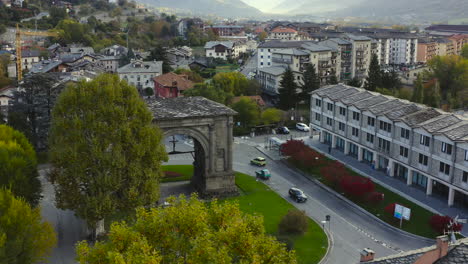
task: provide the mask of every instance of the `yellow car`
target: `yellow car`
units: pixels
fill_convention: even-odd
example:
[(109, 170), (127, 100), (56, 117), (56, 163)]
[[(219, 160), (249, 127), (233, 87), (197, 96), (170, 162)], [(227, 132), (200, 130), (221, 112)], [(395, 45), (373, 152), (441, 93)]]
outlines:
[(260, 166), (266, 166), (266, 162), (265, 158), (261, 157), (257, 157), (253, 159), (249, 162), (253, 165)]

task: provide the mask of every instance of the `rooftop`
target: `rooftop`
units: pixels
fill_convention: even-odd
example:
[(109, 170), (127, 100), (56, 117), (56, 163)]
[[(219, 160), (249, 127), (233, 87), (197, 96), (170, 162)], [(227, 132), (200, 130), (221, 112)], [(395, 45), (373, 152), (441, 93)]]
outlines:
[(203, 97), (179, 97), (175, 98), (151, 98), (146, 100), (148, 107), (153, 114), (154, 119), (158, 120), (177, 119), (181, 119), (195, 117), (207, 117), (227, 115), (232, 116), (238, 114), (234, 110), (222, 104), (210, 100)]
[(415, 128), (422, 128), (430, 133), (443, 135), (454, 141), (468, 141), (468, 119), (459, 114), (453, 113), (448, 113), (438, 109), (388, 96), (384, 96), (378, 93), (367, 91), (363, 89), (349, 86), (342, 84), (336, 84), (323, 87), (311, 93), (319, 96), (328, 98), (334, 101), (339, 101), (348, 106), (352, 105), (361, 110), (368, 110), (378, 116), (381, 115), (385, 116), (391, 120), (397, 122), (404, 122), (409, 126)]
[(452, 32), (456, 33), (460, 32), (464, 32), (468, 33), (468, 25), (445, 25), (441, 24), (439, 25), (432, 25), (430, 26), (425, 28), (426, 31), (437, 31)]
[(271, 40), (273, 41), (268, 41), (260, 44), (259, 43), (258, 48), (300, 48), (303, 44), (308, 43), (314, 43), (311, 41), (287, 41), (275, 40)]
[(302, 50), (296, 48), (292, 48), (290, 49), (283, 49), (274, 51), (271, 53), (278, 54), (292, 55), (299, 56), (307, 56), (310, 54)]
[(234, 42), (230, 41), (210, 41), (206, 43), (204, 47), (206, 49), (210, 49), (218, 45), (222, 45), (229, 49), (232, 49), (234, 46)]
[(275, 33), (296, 33), (298, 32), (294, 29), (287, 27), (280, 26), (276, 27), (270, 32)]
[(188, 80), (186, 76), (178, 75), (172, 72), (170, 72), (165, 74), (158, 76), (154, 78), (154, 81), (166, 87), (177, 87), (177, 89), (183, 91), (194, 87), (192, 86), (194, 85), (192, 81)]
[(285, 68), (285, 67), (278, 66), (275, 66), (271, 67), (266, 67), (258, 69), (260, 72), (264, 72), (273, 75), (280, 75), (284, 73), (286, 69)]
[(124, 66), (117, 69), (118, 74), (119, 73), (162, 73), (162, 66), (163, 62), (161, 61), (142, 61), (136, 60), (138, 61), (133, 61), (130, 63)]

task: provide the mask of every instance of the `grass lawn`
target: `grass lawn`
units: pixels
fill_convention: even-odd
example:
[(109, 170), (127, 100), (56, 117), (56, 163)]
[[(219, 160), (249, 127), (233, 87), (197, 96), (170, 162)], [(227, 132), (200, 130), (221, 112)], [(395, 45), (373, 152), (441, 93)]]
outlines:
[[(241, 192), (241, 196), (229, 199), (238, 201), (242, 211), (249, 213), (263, 215), (266, 232), (272, 235), (277, 235), (278, 225), (282, 217), (286, 214), (288, 210), (294, 208), (291, 204), (277, 194), (264, 184), (256, 181), (254, 177), (240, 173), (236, 173), (236, 183)], [(309, 219), (309, 227), (307, 233), (303, 236), (298, 237), (290, 235), (289, 240), (294, 241), (294, 249), (297, 251), (298, 263), (318, 263), (324, 255), (328, 246), (327, 237), (318, 224)]]
[(167, 171), (174, 172), (180, 175), (181, 176), (173, 177), (163, 177), (161, 180), (162, 183), (167, 182), (182, 181), (186, 181), (191, 179), (193, 174), (193, 166), (191, 165), (163, 165), (162, 167), (163, 171)]
[(227, 64), (229, 65), (217, 66), (216, 69), (216, 73), (227, 72), (231, 72), (236, 70), (240, 67), (238, 65), (232, 64)]
[[(365, 201), (354, 199), (346, 195), (335, 189), (338, 192), (364, 209), (386, 222), (394, 226), (399, 228), (399, 220), (388, 214), (384, 209), (386, 206), (392, 203), (397, 203), (405, 206), (411, 209), (411, 217), (410, 221), (403, 221), (402, 229), (410, 233), (433, 239), (438, 235), (431, 228), (429, 224), (429, 220), (433, 213), (423, 208), (374, 182), (376, 191), (384, 194), (384, 199), (379, 205), (373, 205)], [(309, 170), (302, 170), (309, 176), (317, 179), (324, 184), (331, 188), (333, 187), (320, 175), (320, 167), (316, 167)], [(347, 168), (350, 174), (364, 177), (353, 171)]]

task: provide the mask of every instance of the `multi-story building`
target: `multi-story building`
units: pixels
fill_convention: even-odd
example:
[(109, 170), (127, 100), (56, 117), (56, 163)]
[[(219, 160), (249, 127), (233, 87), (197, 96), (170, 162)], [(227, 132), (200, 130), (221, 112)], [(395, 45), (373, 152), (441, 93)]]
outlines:
[(414, 64), (417, 62), (417, 42), (418, 44), (417, 38), (397, 37), (388, 40), (389, 42), (389, 60), (388, 64), (398, 65), (403, 64), (405, 65)]
[(259, 69), (257, 74), (255, 77), (261, 86), (264, 92), (269, 95), (275, 97), (279, 94), (278, 89), (279, 89), (281, 80), (286, 68), (282, 66), (273, 66), (271, 67), (266, 67)]
[(308, 41), (288, 41), (272, 40), (274, 41), (269, 41), (262, 43), (257, 46), (257, 69), (260, 69), (264, 67), (268, 67), (273, 66), (272, 57), (272, 53), (279, 50), (299, 48)]
[(445, 198), (449, 206), (456, 204), (460, 206), (468, 207), (468, 121), (463, 116), (428, 107), (392, 97), (370, 92), (362, 89), (339, 84), (323, 87), (311, 93), (311, 127), (320, 132), (320, 142), (331, 145), (331, 147), (387, 173), (388, 177), (393, 177), (424, 191), (428, 195), (436, 194)]
[(437, 55), (438, 43), (432, 39), (421, 39), (418, 41), (417, 56), (417, 62), (421, 62), (426, 63)]
[(453, 44), (454, 54), (459, 55), (461, 54), (461, 49), (462, 51), (463, 46), (468, 44), (468, 34), (458, 34), (448, 37), (448, 38), (452, 43)]
[(244, 27), (243, 26), (233, 25), (210, 25), (212, 26), (207, 26), (203, 29), (207, 30), (210, 29), (216, 34), (219, 36), (234, 36), (245, 35)]
[(229, 58), (235, 57), (234, 52), (234, 47), (235, 43), (230, 41), (210, 41), (206, 43), (204, 48), (206, 57), (216, 58), (220, 58), (225, 60)]
[[(316, 71), (318, 75), (321, 85), (327, 84), (333, 74), (339, 81), (340, 77), (341, 62), (340, 51), (338, 48), (333, 48), (318, 44), (309, 42), (302, 45), (302, 47), (305, 51), (309, 53), (309, 58), (308, 62), (304, 62), (306, 65), (311, 64), (315, 65)], [(305, 70), (305, 66), (303, 69)]]
[(344, 81), (350, 80), (352, 75), (352, 70), (353, 58), (352, 54), (353, 48), (351, 42), (340, 38), (332, 38), (318, 43), (324, 46), (331, 47), (339, 50), (340, 58), (339, 72), (340, 72), (339, 76), (340, 76), (339, 80)]
[(117, 69), (117, 72), (121, 80), (126, 80), (129, 84), (133, 85), (142, 93), (144, 89), (149, 88), (154, 89), (154, 82), (153, 78), (162, 74), (162, 61), (148, 61), (132, 60), (131, 63)]
[(437, 50), (437, 55), (439, 56), (454, 55), (455, 53), (453, 42), (448, 39), (442, 38), (438, 38), (440, 39), (436, 39), (437, 45), (438, 45)]
[(364, 36), (360, 36), (351, 34), (346, 34), (344, 38), (352, 43), (352, 57), (354, 58), (352, 61), (351, 70), (352, 74), (351, 78), (357, 77), (357, 78), (362, 80), (367, 76), (367, 72), (370, 64), (371, 56), (371, 43), (372, 39), (368, 37)]
[(273, 40), (298, 40), (298, 31), (292, 28), (280, 26), (278, 26), (270, 31), (268, 38), (268, 39)]

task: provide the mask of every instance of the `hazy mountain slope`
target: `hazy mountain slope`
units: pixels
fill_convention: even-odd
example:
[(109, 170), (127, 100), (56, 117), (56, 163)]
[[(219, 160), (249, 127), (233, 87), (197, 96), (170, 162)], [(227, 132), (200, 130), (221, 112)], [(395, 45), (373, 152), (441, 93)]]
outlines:
[(311, 13), (312, 14), (333, 11), (340, 10), (365, 0), (284, 0), (273, 9), (276, 13), (303, 14)]
[(390, 1), (386, 0), (366, 0), (350, 8), (342, 10), (336, 13), (336, 15), (343, 16), (355, 16), (371, 18), (378, 18), (397, 21), (401, 19), (405, 20), (424, 21), (434, 22), (457, 18), (468, 18), (468, 0), (394, 0)]
[(240, 0), (137, 0), (140, 2), (148, 4), (156, 7), (173, 9), (194, 14), (195, 15), (215, 15), (223, 17), (252, 17), (262, 15), (262, 12), (257, 9), (253, 7), (248, 5)]
[(285, 13), (289, 13), (293, 10), (296, 9), (308, 1), (311, 1), (309, 0), (284, 0), (281, 2), (273, 8), (270, 10), (275, 13), (279, 13), (283, 14)]

